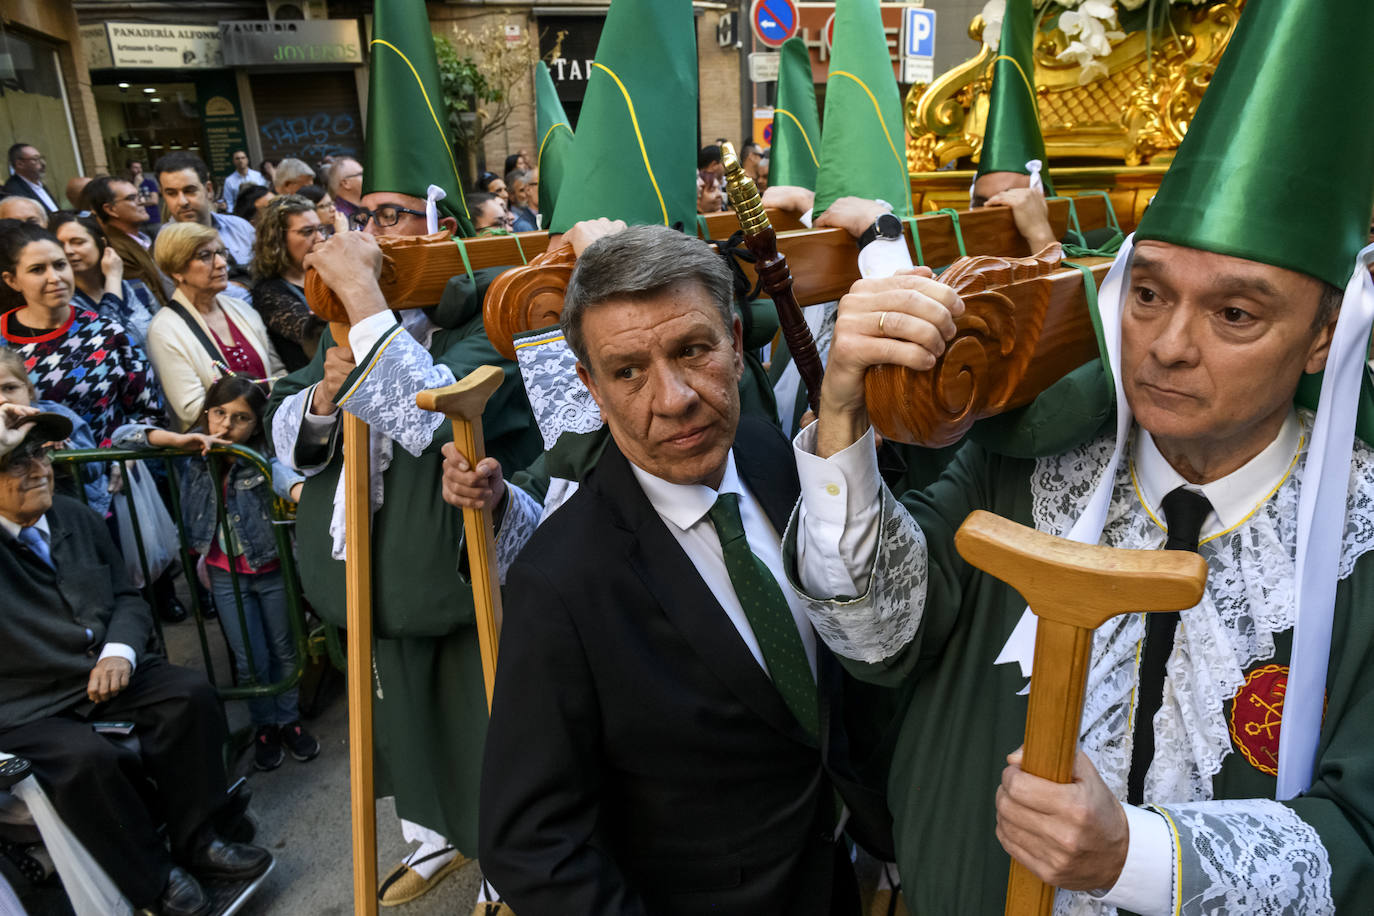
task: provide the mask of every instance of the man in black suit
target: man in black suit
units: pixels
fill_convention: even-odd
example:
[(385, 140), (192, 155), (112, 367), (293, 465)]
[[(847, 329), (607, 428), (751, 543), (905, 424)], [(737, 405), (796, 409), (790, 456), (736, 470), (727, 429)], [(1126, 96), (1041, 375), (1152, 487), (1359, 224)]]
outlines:
[(799, 492), (789, 444), (774, 426), (741, 417), (737, 383), (743, 371), (741, 322), (731, 313), (732, 275), (706, 244), (664, 227), (638, 227), (601, 239), (582, 254), (567, 291), (562, 324), (581, 378), (594, 396), (614, 440), (576, 494), (538, 529), (507, 575), (503, 636), (483, 773), (479, 834), (483, 871), (519, 916), (579, 914), (857, 914), (858, 890), (840, 831), (847, 821), (850, 834), (891, 855), (883, 800), (852, 778), (841, 713), (842, 681), (838, 665), (819, 642), (784, 578), (779, 536)]
[(8, 151), (8, 163), (13, 173), (0, 189), (0, 196), (23, 196), (37, 201), (49, 215), (59, 209), (49, 189), (42, 182), (47, 168), (45, 158), (38, 149), (29, 144), (20, 142), (12, 145)]
[[(61, 416), (11, 404), (0, 405), (0, 652), (0, 751), (26, 758), (61, 818), (135, 907), (158, 907), (163, 916), (196, 916), (209, 912), (211, 903), (195, 876), (234, 879), (254, 878), (270, 867), (271, 855), (263, 848), (221, 840), (212, 822), (225, 812), (227, 780), (221, 752), (228, 730), (213, 687), (197, 672), (173, 666), (147, 650), (153, 622), (148, 608), (125, 574), (124, 563), (97, 514), (73, 499), (54, 495), (49, 443), (69, 437), (72, 424)], [(95, 722), (128, 722), (140, 745), (136, 752), (94, 731)], [(158, 818), (166, 820), (170, 853), (158, 831)]]

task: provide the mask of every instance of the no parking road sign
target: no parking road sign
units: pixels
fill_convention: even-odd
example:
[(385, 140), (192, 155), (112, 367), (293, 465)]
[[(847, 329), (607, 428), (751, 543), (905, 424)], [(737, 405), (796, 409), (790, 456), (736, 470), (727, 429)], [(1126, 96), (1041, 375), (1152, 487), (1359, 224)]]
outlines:
[(794, 0), (753, 0), (750, 16), (750, 20), (754, 33), (760, 42), (770, 48), (778, 48), (790, 38), (797, 34), (799, 23), (799, 14)]

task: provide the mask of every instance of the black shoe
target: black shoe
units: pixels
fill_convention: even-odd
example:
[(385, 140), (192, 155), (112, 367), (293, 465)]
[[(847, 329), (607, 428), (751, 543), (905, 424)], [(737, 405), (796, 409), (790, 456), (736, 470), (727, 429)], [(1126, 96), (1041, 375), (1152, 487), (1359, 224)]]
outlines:
[(254, 845), (238, 843), (228, 843), (215, 837), (192, 854), (186, 865), (193, 874), (204, 879), (247, 880), (258, 877), (266, 871), (272, 862), (272, 856), (266, 849)]
[(188, 616), (185, 608), (176, 597), (171, 597), (167, 602), (158, 606), (158, 613), (162, 621), (166, 623), (178, 623), (185, 620)]
[(257, 770), (264, 771), (274, 770), (282, 764), (285, 756), (282, 749), (279, 726), (271, 725), (257, 727), (254, 739), (254, 765)]
[(159, 899), (159, 911), (162, 916), (203, 916), (211, 911), (211, 902), (196, 878), (184, 869), (174, 866), (171, 870), (165, 887)]
[(317, 740), (304, 729), (299, 720), (280, 727), (280, 733), (281, 743), (291, 755), (295, 759), (302, 762), (314, 759), (320, 752), (320, 746)]

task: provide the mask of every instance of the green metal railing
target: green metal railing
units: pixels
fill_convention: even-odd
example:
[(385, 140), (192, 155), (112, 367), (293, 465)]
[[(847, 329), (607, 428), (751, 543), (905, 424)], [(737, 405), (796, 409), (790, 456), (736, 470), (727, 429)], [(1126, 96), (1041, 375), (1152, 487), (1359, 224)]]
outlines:
[[(153, 586), (135, 500), (129, 484), (128, 464), (161, 462), (167, 477), (169, 511), (177, 530), (180, 562), (188, 585), (192, 613), (208, 679), (214, 684), (223, 700), (247, 700), (278, 695), (300, 684), (308, 661), (327, 655), (335, 666), (344, 669), (344, 656), (337, 632), (321, 626), (312, 630), (307, 627), (290, 532), (294, 519), (292, 510), (280, 498), (273, 501), (272, 520), (287, 606), (287, 615), (296, 647), (296, 666), (275, 683), (261, 683), (257, 678), (250, 635), (244, 615), (240, 576), (231, 563), (230, 575), (235, 599), (235, 608), (216, 608), (222, 627), (239, 626), (249, 670), (247, 683), (239, 681), (228, 645), (225, 649), (231, 660), (228, 682), (222, 684), (216, 674), (206, 623), (205, 611), (194, 583), (195, 567), (183, 523), (178, 458), (200, 458), (200, 449), (151, 448), (135, 450), (124, 449), (60, 450), (53, 454), (54, 472), (70, 474), (82, 499), (86, 498), (79, 471), (82, 465), (100, 461), (118, 467), (126, 483), (114, 499), (125, 499), (135, 543), (120, 545), (125, 552), (135, 548), (143, 578), (143, 593), (150, 607), (154, 607)], [(238, 446), (215, 446), (206, 457), (212, 480), (221, 480), (227, 458), (249, 463), (271, 480), (270, 462), (254, 450)], [(222, 487), (212, 486), (220, 532), (227, 534), (229, 526)], [(158, 613), (152, 615), (160, 646), (165, 655), (166, 642)]]

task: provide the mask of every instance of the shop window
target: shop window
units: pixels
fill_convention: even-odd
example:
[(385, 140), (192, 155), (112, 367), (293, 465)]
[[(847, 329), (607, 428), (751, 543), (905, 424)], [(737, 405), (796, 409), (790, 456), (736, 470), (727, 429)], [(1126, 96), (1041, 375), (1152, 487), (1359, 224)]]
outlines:
[[(63, 194), (66, 182), (82, 170), (65, 96), (65, 88), (59, 68), (57, 50), (54, 46), (4, 28), (0, 33), (0, 154), (16, 142), (31, 144), (46, 156), (46, 172), (43, 182), (59, 204), (66, 203)], [(7, 162), (0, 179), (8, 177), (9, 171)]]

